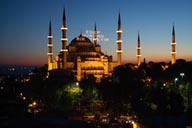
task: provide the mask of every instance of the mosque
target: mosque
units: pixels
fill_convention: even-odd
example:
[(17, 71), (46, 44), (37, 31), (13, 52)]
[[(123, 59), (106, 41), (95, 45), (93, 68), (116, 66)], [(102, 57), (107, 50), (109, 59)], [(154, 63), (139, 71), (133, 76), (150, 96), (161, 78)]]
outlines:
[[(101, 51), (101, 47), (98, 43), (96, 24), (95, 24), (93, 32), (93, 42), (87, 37), (81, 34), (73, 39), (67, 46), (67, 42), (68, 40), (67, 37), (67, 30), (65, 9), (64, 9), (63, 13), (62, 24), (61, 31), (62, 29), (62, 39), (61, 37), (62, 46), (61, 50), (57, 56), (53, 59), (52, 44), (52, 40), (53, 36), (52, 35), (51, 20), (49, 25), (48, 44), (48, 54), (47, 52), (48, 60), (48, 72), (54, 69), (67, 69), (71, 70), (75, 77), (77, 81), (81, 81), (80, 80), (85, 78), (90, 75), (93, 75), (96, 79), (97, 82), (99, 82), (103, 76), (111, 76), (112, 74), (113, 69), (117, 66), (121, 65), (122, 57), (122, 34), (121, 23), (120, 12), (118, 16), (117, 32), (116, 30), (117, 36), (117, 41), (116, 39), (117, 47), (117, 51), (116, 49), (117, 56), (117, 60), (113, 62), (113, 59), (111, 55), (107, 55), (105, 54)], [(174, 27), (173, 25), (172, 40), (172, 44), (171, 42), (172, 50), (172, 64), (175, 63), (175, 44), (176, 46), (175, 39)], [(137, 57), (137, 65), (138, 67), (141, 63), (141, 54), (140, 37), (138, 33)]]

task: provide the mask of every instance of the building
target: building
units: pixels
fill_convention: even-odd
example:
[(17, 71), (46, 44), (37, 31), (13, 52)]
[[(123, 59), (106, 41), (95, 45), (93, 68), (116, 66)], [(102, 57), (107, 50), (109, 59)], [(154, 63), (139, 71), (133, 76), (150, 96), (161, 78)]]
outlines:
[(108, 76), (112, 75), (112, 72), (115, 66), (121, 65), (121, 57), (122, 51), (121, 46), (122, 42), (121, 33), (122, 35), (121, 22), (120, 14), (119, 12), (118, 18), (117, 39), (116, 44), (117, 42), (117, 61), (113, 61), (112, 56), (104, 54), (101, 50), (101, 46), (97, 43), (97, 32), (96, 25), (95, 23), (94, 30), (94, 35), (93, 42), (87, 37), (83, 36), (82, 33), (79, 36), (75, 37), (67, 46), (67, 31), (68, 29), (66, 23), (66, 17), (65, 10), (64, 8), (63, 15), (61, 31), (62, 29), (62, 36), (61, 40), (62, 44), (62, 48), (58, 55), (53, 59), (52, 45), (52, 41), (53, 35), (52, 37), (51, 20), (49, 25), (48, 44), (48, 54), (47, 52), (48, 60), (48, 71), (50, 71), (54, 69), (68, 69), (72, 71), (77, 80), (78, 81), (90, 75), (96, 76), (95, 77), (98, 83), (103, 76)]
[(138, 32), (138, 39), (137, 43), (138, 41), (137, 48), (137, 66), (140, 66), (141, 62), (141, 51), (140, 40), (140, 36)]
[(173, 27), (172, 32), (172, 36), (171, 49), (172, 47), (171, 54), (171, 62), (173, 65), (176, 61), (176, 46), (175, 37), (175, 33), (174, 24)]
[[(122, 55), (122, 50), (121, 46), (123, 41), (122, 40), (122, 34), (121, 23), (120, 12), (118, 16), (117, 32), (116, 30), (117, 36), (117, 41), (116, 39), (117, 47), (117, 51), (116, 49), (117, 56), (117, 60), (113, 62), (112, 56), (104, 54), (101, 50), (101, 46), (98, 44), (96, 24), (95, 23), (93, 34), (93, 42), (87, 37), (81, 34), (80, 32), (80, 35), (76, 37), (67, 45), (68, 40), (67, 37), (67, 30), (65, 9), (64, 8), (63, 14), (62, 25), (61, 29), (62, 33), (62, 37), (61, 40), (62, 46), (61, 50), (58, 55), (53, 58), (52, 46), (52, 40), (53, 36), (52, 35), (51, 20), (49, 25), (48, 44), (48, 74), (49, 76), (49, 71), (56, 69), (67, 69), (71, 70), (76, 78), (77, 81), (79, 81), (84, 78), (85, 78), (90, 75), (96, 76), (95, 77), (98, 82), (99, 82), (102, 77), (105, 76), (111, 76), (113, 70), (116, 66), (121, 65)], [(173, 27), (172, 33), (171, 54), (171, 62), (173, 65), (176, 61), (176, 52), (175, 33), (174, 24)], [(141, 55), (140, 36), (138, 32), (137, 49), (137, 63), (136, 67), (140, 66), (141, 62)]]

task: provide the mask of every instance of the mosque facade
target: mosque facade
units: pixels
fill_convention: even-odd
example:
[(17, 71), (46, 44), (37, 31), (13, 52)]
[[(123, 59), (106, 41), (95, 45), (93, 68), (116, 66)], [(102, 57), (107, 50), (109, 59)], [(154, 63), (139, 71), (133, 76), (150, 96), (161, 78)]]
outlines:
[[(116, 39), (117, 47), (117, 51), (116, 49), (117, 56), (117, 60), (113, 62), (113, 59), (111, 55), (104, 54), (101, 50), (101, 46), (98, 43), (96, 24), (95, 24), (93, 32), (93, 41), (92, 41), (87, 37), (81, 34), (73, 39), (67, 46), (68, 41), (67, 36), (67, 30), (65, 9), (64, 8), (63, 14), (61, 32), (62, 30), (62, 37), (61, 39), (62, 47), (58, 55), (56, 55), (53, 60), (53, 56), (52, 47), (53, 47), (52, 40), (53, 36), (52, 35), (51, 20), (49, 26), (48, 43), (47, 48), (48, 46), (48, 54), (47, 52), (48, 60), (48, 73), (49, 75), (49, 71), (56, 69), (66, 69), (71, 70), (77, 81), (81, 81), (80, 80), (85, 78), (90, 75), (94, 76), (98, 82), (100, 81), (102, 77), (107, 76), (111, 76), (112, 74), (113, 69), (117, 66), (121, 65), (122, 57), (122, 34), (121, 23), (120, 12), (118, 16), (117, 32), (116, 30), (117, 36), (117, 41)], [(171, 52), (171, 62), (173, 65), (176, 61), (176, 52), (175, 33), (174, 24), (173, 27), (172, 33)], [(141, 63), (141, 51), (140, 36), (138, 32), (137, 51), (137, 63), (136, 67), (138, 67)]]
[(122, 51), (121, 46), (122, 42), (121, 33), (122, 35), (121, 22), (120, 14), (119, 12), (118, 19), (118, 25), (116, 33), (117, 33), (117, 41), (116, 39), (117, 47), (117, 51), (116, 49), (117, 57), (117, 61), (113, 61), (113, 59), (111, 55), (107, 55), (105, 54), (101, 51), (101, 47), (98, 43), (96, 24), (95, 23), (93, 34), (93, 42), (87, 37), (81, 34), (73, 39), (67, 46), (67, 42), (68, 40), (67, 37), (67, 31), (68, 29), (66, 25), (66, 19), (65, 10), (64, 8), (63, 15), (61, 31), (62, 29), (62, 36), (61, 40), (62, 46), (61, 50), (58, 55), (53, 58), (52, 46), (52, 40), (53, 36), (52, 35), (51, 20), (49, 25), (48, 44), (48, 54), (47, 52), (48, 60), (48, 72), (55, 69), (67, 69), (71, 70), (74, 75), (75, 76), (77, 81), (79, 81), (84, 78), (85, 78), (90, 75), (92, 75), (97, 79), (95, 80), (100, 81), (102, 77), (112, 75), (112, 71), (116, 66), (121, 65), (121, 61)]

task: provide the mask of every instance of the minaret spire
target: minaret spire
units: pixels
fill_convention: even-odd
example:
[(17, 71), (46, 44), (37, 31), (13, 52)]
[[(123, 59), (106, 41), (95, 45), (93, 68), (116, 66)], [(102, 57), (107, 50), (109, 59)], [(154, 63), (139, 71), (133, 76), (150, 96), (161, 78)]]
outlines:
[(51, 70), (52, 68), (52, 54), (53, 56), (52, 49), (52, 37), (53, 39), (51, 25), (51, 20), (49, 23), (49, 27), (48, 40), (48, 54), (47, 52), (48, 58), (48, 70)]
[(140, 35), (138, 31), (138, 47), (140, 47)]
[(176, 61), (176, 49), (175, 36), (175, 30), (174, 25), (173, 23), (172, 34), (172, 41), (171, 46), (172, 48), (171, 57), (172, 55), (171, 62), (173, 65)]
[(67, 58), (67, 54), (68, 50), (66, 44), (67, 44), (67, 40), (68, 40), (66, 36), (67, 29), (66, 24), (66, 20), (65, 7), (63, 11), (62, 28), (61, 26), (62, 34), (62, 39), (61, 37), (62, 45), (62, 49), (61, 50), (63, 54), (62, 65), (62, 69), (65, 69), (66, 68)]
[(117, 62), (119, 66), (121, 63), (121, 55), (122, 51), (121, 46), (122, 42), (123, 42), (121, 38), (122, 31), (121, 26), (121, 21), (120, 14), (119, 12), (118, 18), (118, 22), (117, 35), (117, 42), (116, 40), (117, 44), (117, 52), (116, 50), (117, 54)]
[(93, 37), (94, 42), (94, 46), (96, 46), (97, 42), (97, 33), (96, 24), (95, 22), (94, 31), (94, 39)]
[(175, 32), (174, 25), (173, 23), (172, 35), (172, 42), (175, 42)]
[(51, 25), (51, 21), (50, 19), (49, 26), (49, 35), (47, 36), (52, 36), (52, 29)]
[(138, 41), (136, 42), (138, 42), (137, 46), (138, 44), (137, 49), (137, 65), (139, 66), (141, 63), (141, 52), (140, 39), (140, 34), (138, 32)]
[(62, 27), (64, 27), (65, 29), (66, 25), (66, 20), (65, 7), (63, 10), (63, 14)]
[(121, 30), (121, 21), (120, 14), (119, 12), (118, 19), (118, 30)]

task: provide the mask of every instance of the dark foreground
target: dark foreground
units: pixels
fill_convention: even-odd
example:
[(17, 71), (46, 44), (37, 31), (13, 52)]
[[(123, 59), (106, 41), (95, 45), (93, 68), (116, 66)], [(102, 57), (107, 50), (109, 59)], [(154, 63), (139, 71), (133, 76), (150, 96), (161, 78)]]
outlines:
[(16, 128), (90, 128), (92, 127), (91, 124), (88, 123), (84, 121), (78, 120), (73, 120), (67, 119), (63, 117), (28, 117), (26, 118), (20, 118), (4, 119), (5, 120), (1, 122), (1, 128), (3, 127)]

